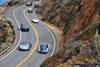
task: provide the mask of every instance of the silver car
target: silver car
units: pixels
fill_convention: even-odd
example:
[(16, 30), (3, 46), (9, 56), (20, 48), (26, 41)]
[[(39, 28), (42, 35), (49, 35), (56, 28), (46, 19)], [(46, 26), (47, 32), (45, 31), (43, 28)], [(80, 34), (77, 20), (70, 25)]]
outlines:
[(38, 48), (38, 52), (44, 54), (48, 53), (50, 46), (49, 44), (45, 43), (41, 43)]
[(20, 43), (18, 49), (22, 51), (25, 51), (30, 50), (31, 46), (32, 47), (31, 43), (27, 41), (24, 41)]

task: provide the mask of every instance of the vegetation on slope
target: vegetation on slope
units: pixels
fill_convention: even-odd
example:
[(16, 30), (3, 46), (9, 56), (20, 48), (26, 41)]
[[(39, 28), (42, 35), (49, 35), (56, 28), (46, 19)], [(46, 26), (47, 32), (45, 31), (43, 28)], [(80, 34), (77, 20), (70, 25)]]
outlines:
[(100, 1), (98, 0), (44, 0), (42, 6), (38, 9), (37, 13), (42, 16), (41, 19), (48, 22), (61, 29), (62, 30), (64, 35), (65, 35), (64, 37), (64, 41), (66, 41), (71, 38), (72, 38), (87, 27), (90, 23), (91, 24), (94, 19), (92, 18), (97, 14), (97, 10), (98, 10), (100, 5)]
[(0, 52), (4, 52), (3, 51), (11, 46), (13, 42), (14, 38), (14, 30), (13, 32), (12, 27), (9, 21), (7, 20), (3, 20), (5, 21), (0, 20)]
[(11, 22), (6, 19), (3, 14), (6, 9), (7, 8), (1, 7), (0, 8), (0, 56), (6, 52), (7, 51), (9, 51), (7, 49), (11, 47), (12, 46), (14, 46), (12, 44), (14, 40), (15, 36), (14, 38), (15, 35), (13, 30), (13, 26), (12, 26)]
[[(98, 0), (43, 0), (43, 3), (41, 7), (37, 10), (37, 14), (40, 15), (42, 20), (48, 23), (48, 22), (52, 24), (57, 27), (63, 31), (63, 34), (64, 48), (62, 48), (62, 49), (58, 51), (58, 53), (54, 55), (55, 56), (49, 58), (45, 61), (44, 62), (41, 66), (42, 67), (56, 67), (56, 65), (62, 65), (63, 63), (67, 64), (65, 63), (71, 64), (72, 61), (73, 63), (73, 64), (78, 62), (79, 63), (84, 62), (86, 60), (81, 60), (84, 55), (88, 60), (86, 62), (88, 63), (88, 61), (92, 60), (94, 57), (94, 60), (97, 56), (96, 48), (96, 44), (94, 42), (95, 38), (94, 38), (97, 27), (98, 24), (94, 25), (91, 25), (97, 23), (100, 18), (100, 1)], [(73, 61), (73, 56), (75, 56), (74, 59), (78, 57), (79, 59), (80, 57), (80, 59), (76, 61), (76, 60)], [(84, 53), (88, 53), (85, 55), (84, 54)], [(95, 60), (96, 62), (98, 61), (96, 60)], [(90, 63), (92, 62), (89, 62), (89, 64)], [(70, 59), (71, 57), (72, 59)], [(93, 63), (95, 63), (94, 61)]]

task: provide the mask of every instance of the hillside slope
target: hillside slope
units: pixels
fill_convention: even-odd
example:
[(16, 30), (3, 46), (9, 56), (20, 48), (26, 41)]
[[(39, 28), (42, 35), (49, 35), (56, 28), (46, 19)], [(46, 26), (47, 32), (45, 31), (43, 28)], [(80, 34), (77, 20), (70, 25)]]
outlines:
[[(97, 22), (99, 22), (100, 18), (100, 0), (43, 0), (43, 3), (37, 11), (37, 14), (40, 15), (42, 20), (48, 23), (52, 24), (56, 27), (63, 31), (62, 36), (63, 34), (63, 38), (62, 39), (64, 43), (64, 48), (62, 48), (62, 49), (58, 51), (58, 53), (53, 56), (54, 57), (49, 58), (45, 61), (44, 62), (41, 66), (42, 67), (55, 67), (61, 63), (61, 64), (63, 63), (67, 63), (67, 61), (68, 59), (73, 57), (74, 56), (76, 57), (78, 54), (78, 57), (86, 56), (87, 59), (88, 56), (93, 58), (96, 59), (95, 55), (96, 56), (97, 56), (96, 49), (96, 44), (94, 42), (95, 38), (94, 38), (97, 27)], [(93, 52), (90, 52), (91, 48), (94, 48)], [(69, 63), (69, 61), (68, 61), (69, 64), (73, 64), (75, 61), (71, 62), (73, 63)], [(86, 60), (83, 60), (83, 61), (79, 61), (79, 63), (82, 62)], [(75, 39), (73, 40), (71, 42), (71, 39)], [(91, 63), (91, 62), (86, 61), (86, 62)], [(68, 42), (70, 41), (70, 43), (66, 43)], [(86, 53), (86, 55), (83, 54)], [(79, 55), (81, 54), (82, 56)], [(72, 60), (74, 59), (69, 59)], [(88, 59), (91, 60), (93, 59)], [(74, 45), (74, 49), (73, 47)], [(68, 46), (69, 45), (71, 46)]]
[[(44, 0), (43, 5), (38, 9), (37, 13), (42, 16), (41, 19), (52, 24), (57, 27), (61, 29), (62, 30), (64, 35), (65, 35), (64, 40), (65, 41), (66, 41), (71, 38), (73, 37), (81, 31), (85, 29), (87, 26), (93, 22), (95, 15), (97, 16), (97, 14), (99, 11), (98, 12), (100, 5), (99, 0), (73, 0), (75, 1), (71, 0)], [(98, 17), (97, 20), (99, 17), (98, 15)]]

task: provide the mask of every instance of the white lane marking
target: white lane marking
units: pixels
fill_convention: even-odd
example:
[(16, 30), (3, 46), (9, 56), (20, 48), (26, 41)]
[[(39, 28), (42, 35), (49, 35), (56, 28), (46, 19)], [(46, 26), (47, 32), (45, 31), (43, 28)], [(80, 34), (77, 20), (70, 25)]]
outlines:
[[(10, 55), (11, 53), (15, 51), (15, 50), (18, 46), (20, 42), (22, 37), (21, 32), (20, 30), (20, 37), (19, 41), (16, 46), (12, 51), (2, 58), (0, 58), (0, 61), (4, 59)], [(19, 28), (20, 28), (20, 26), (15, 16), (15, 11), (19, 8), (15, 8), (17, 9), (14, 9), (13, 15), (16, 22)]]
[[(49, 30), (51, 29), (47, 29), (49, 28), (43, 23), (41, 22), (43, 21), (39, 20), (41, 24), (45, 27), (52, 36), (54, 41), (54, 47), (50, 57), (53, 56), (55, 50), (56, 40), (54, 34)], [(35, 18), (37, 18), (35, 14), (35, 10), (34, 13)]]

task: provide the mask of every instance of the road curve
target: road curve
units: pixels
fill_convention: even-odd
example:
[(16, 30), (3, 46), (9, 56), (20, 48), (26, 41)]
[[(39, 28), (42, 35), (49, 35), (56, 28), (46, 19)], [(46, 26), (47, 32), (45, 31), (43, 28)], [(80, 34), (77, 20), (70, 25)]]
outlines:
[[(22, 34), (21, 36), (21, 31), (17, 31), (16, 29), (21, 27), (20, 26), (18, 22), (15, 20), (17, 19), (13, 20), (15, 19), (10, 19), (14, 16), (9, 17), (9, 14), (6, 14), (9, 13), (9, 10), (8, 12), (4, 14), (4, 15), (7, 19), (7, 20), (11, 21), (12, 25), (13, 25), (13, 29), (15, 33), (14, 37), (15, 35), (15, 41), (11, 44), (14, 45), (13, 47), (9, 49), (7, 53), (1, 57), (0, 56), (0, 61), (1, 61), (11, 54), (17, 47), (21, 40)], [(15, 32), (15, 30), (16, 30), (16, 31)]]
[[(45, 55), (38, 54), (36, 49), (36, 52), (33, 53), (36, 53), (32, 55), (30, 60), (29, 60), (24, 64), (21, 66), (26, 67), (27, 67), (28, 64), (30, 64), (30, 67), (35, 67), (39, 67), (39, 66), (46, 58), (51, 56), (54, 48), (53, 49), (54, 45), (54, 40), (51, 34), (47, 29), (48, 28), (43, 27), (45, 26), (40, 23), (37, 24), (31, 23), (36, 29), (38, 31), (39, 37), (39, 43), (43, 42), (51, 44), (51, 47), (49, 53)], [(36, 17), (34, 15), (30, 13), (31, 14), (27, 13), (27, 7), (22, 7), (26, 9), (22, 10), (22, 14), (26, 16), (28, 18), (26, 19), (32, 20), (30, 19), (34, 18)], [(34, 8), (33, 10), (35, 10)], [(41, 21), (40, 20), (40, 22), (41, 22)], [(36, 62), (36, 60), (37, 60), (37, 61)], [(33, 65), (34, 65), (35, 66), (33, 66)]]
[[(51, 34), (47, 29), (47, 28), (44, 27), (44, 25), (40, 24), (43, 22), (36, 24), (34, 24), (28, 21), (29, 20), (33, 18), (35, 18), (35, 16), (31, 14), (27, 13), (27, 11), (24, 11), (28, 8), (24, 5), (20, 6), (16, 6), (12, 9), (9, 10), (6, 16), (11, 18), (9, 19), (11, 20), (13, 19), (14, 20), (16, 18), (16, 19), (18, 22), (20, 26), (21, 22), (24, 22), (30, 25), (30, 31), (28, 32), (22, 32), (22, 35), (21, 42), (23, 41), (27, 41), (27, 40), (31, 42), (32, 44), (32, 49), (30, 51), (26, 52), (18, 51), (17, 49), (6, 58), (1, 61), (0, 62), (0, 67), (13, 67), (17, 65), (21, 67), (39, 67), (42, 62), (47, 58), (50, 57), (54, 50), (54, 44), (55, 46), (54, 41), (54, 39)], [(37, 53), (37, 49), (36, 46), (37, 46), (36, 44), (37, 40), (40, 41), (37, 43), (45, 42), (51, 44), (49, 53), (47, 54), (41, 54)], [(13, 15), (12, 14), (13, 10), (14, 12), (15, 18), (14, 17), (12, 17)], [(34, 32), (37, 31), (39, 33), (36, 35), (36, 32)], [(33, 26), (35, 29), (36, 30), (34, 31), (33, 30)], [(36, 37), (37, 35), (39, 38), (39, 40), (36, 38), (38, 37)], [(17, 29), (14, 31), (18, 31)], [(26, 57), (29, 56), (28, 58)]]

